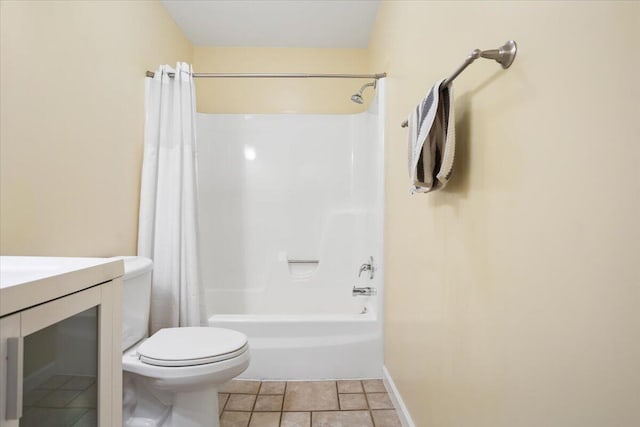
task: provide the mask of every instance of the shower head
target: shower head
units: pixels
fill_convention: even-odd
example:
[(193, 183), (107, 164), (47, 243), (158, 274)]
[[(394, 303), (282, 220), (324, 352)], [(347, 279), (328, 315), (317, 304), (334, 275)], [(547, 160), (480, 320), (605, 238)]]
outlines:
[(365, 88), (370, 86), (374, 88), (375, 90), (376, 84), (376, 80), (372, 81), (374, 82), (367, 83), (361, 87), (359, 91), (358, 92), (351, 96), (351, 101), (352, 101), (358, 104), (363, 104), (364, 100), (362, 96), (362, 94)]
[(355, 103), (359, 104), (363, 104), (364, 100), (360, 92), (357, 93), (351, 96), (351, 100)]

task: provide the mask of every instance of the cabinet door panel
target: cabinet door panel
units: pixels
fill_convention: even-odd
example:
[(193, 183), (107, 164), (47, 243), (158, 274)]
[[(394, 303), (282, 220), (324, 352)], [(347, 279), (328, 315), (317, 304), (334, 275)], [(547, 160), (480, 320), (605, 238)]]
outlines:
[[(71, 427), (76, 425), (97, 426), (98, 396), (98, 386), (105, 381), (99, 374), (99, 316), (100, 304), (94, 306), (28, 334), (24, 334), (24, 354), (23, 358), (24, 372), (22, 379), (23, 397), (22, 417), (19, 422), (20, 427), (46, 427), (50, 426)], [(23, 313), (23, 322), (28, 314)]]
[[(112, 281), (66, 296), (0, 319), (0, 427), (67, 426), (81, 425), (85, 426), (116, 427), (121, 426), (121, 302), (122, 282), (120, 278)], [(17, 379), (18, 389), (23, 389), (21, 394), (13, 393), (7, 400), (7, 381), (15, 370), (8, 372), (6, 359), (10, 352), (12, 342), (22, 343), (22, 356), (20, 361), (24, 371)], [(20, 419), (7, 419), (7, 402), (22, 413)], [(23, 400), (19, 408), (10, 398), (16, 398)]]
[[(8, 366), (13, 362), (8, 361), (9, 351), (8, 339), (20, 340), (20, 314), (16, 314), (0, 318), (0, 427), (18, 427), (18, 419), (7, 419), (7, 403), (14, 407), (10, 408), (9, 412), (18, 412), (22, 409), (21, 400), (21, 391), (19, 386), (9, 387), (11, 381), (10, 377), (21, 372), (15, 372), (18, 366)], [(16, 418), (11, 415), (10, 418)], [(21, 378), (16, 379), (21, 380)], [(14, 390), (9, 389), (14, 388)]]

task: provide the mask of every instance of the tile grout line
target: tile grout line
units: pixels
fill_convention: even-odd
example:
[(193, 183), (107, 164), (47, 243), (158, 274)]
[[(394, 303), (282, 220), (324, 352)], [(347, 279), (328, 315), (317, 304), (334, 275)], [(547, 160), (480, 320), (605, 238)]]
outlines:
[[(221, 408), (218, 409), (218, 419), (220, 423), (221, 421), (221, 419), (224, 412), (224, 410), (228, 401), (230, 397), (230, 394), (227, 394), (227, 396)], [(219, 394), (221, 393), (218, 393), (218, 402), (219, 400)]]
[(372, 412), (370, 403), (369, 402), (368, 393), (367, 393), (363, 382), (361, 380), (361, 385), (365, 396), (365, 400), (367, 404), (367, 407), (368, 411), (372, 424), (373, 427), (376, 427)]
[(284, 409), (284, 403), (286, 392), (287, 387), (287, 383), (286, 381), (284, 382), (285, 386), (283, 391), (282, 400), (280, 414), (280, 418), (278, 426), (281, 426), (282, 424), (283, 415)]
[(249, 421), (247, 425), (248, 426), (250, 426), (252, 421), (255, 407), (257, 402), (257, 398), (260, 392), (260, 390), (262, 387), (262, 382), (261, 380), (257, 391), (256, 392), (255, 398), (251, 408)]
[[(315, 412), (319, 413), (328, 412), (351, 412), (366, 411), (369, 409), (365, 408), (363, 409), (350, 409), (342, 410), (328, 409), (310, 410), (302, 410), (286, 411), (282, 411), (287, 413), (300, 412)], [(247, 411), (232, 411), (235, 412), (249, 412)], [(278, 412), (276, 411), (264, 411), (267, 412)], [(374, 410), (378, 410), (380, 409), (376, 409)], [(388, 409), (386, 410), (390, 410), (392, 409)]]

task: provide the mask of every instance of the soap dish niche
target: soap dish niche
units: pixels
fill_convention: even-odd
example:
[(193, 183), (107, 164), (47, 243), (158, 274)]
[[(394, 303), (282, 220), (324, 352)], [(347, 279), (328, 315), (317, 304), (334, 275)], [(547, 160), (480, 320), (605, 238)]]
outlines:
[(289, 274), (292, 279), (299, 280), (311, 278), (315, 273), (319, 266), (319, 260), (307, 259), (288, 259), (287, 261)]

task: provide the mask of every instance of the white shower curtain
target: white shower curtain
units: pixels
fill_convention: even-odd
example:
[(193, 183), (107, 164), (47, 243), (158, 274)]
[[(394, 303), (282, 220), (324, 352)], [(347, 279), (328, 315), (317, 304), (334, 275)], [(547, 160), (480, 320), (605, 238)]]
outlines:
[[(138, 239), (138, 254), (151, 258), (154, 262), (151, 302), (150, 333), (164, 327), (193, 326), (202, 325), (201, 292), (198, 238), (196, 154), (195, 117), (195, 91), (191, 66), (184, 63), (178, 63), (175, 70), (166, 65), (160, 67), (153, 78), (146, 78), (146, 112)], [(175, 78), (170, 78), (168, 72), (175, 73)]]

